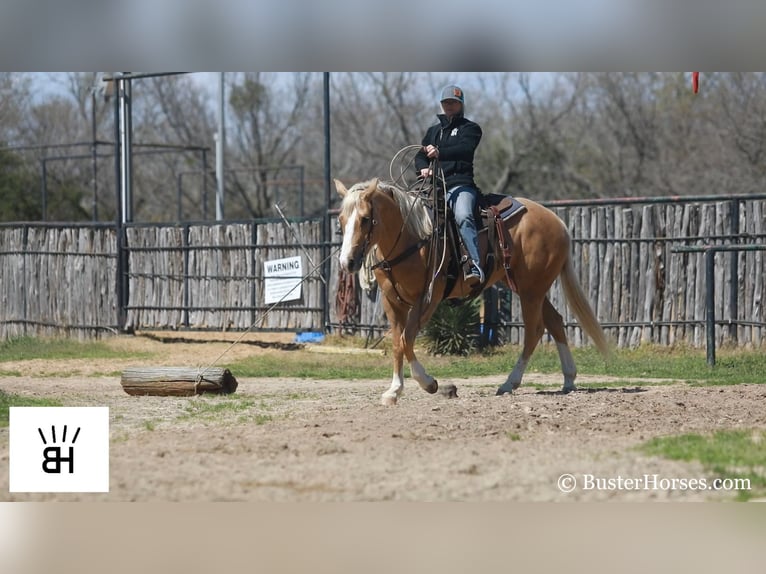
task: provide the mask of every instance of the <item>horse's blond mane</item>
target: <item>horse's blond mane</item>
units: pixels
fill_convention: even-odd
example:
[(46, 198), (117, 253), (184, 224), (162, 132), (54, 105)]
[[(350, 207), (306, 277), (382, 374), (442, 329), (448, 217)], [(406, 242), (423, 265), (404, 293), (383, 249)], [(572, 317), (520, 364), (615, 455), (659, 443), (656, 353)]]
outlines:
[[(415, 196), (387, 181), (377, 181), (377, 187), (384, 191), (390, 191), (399, 208), (403, 218), (405, 229), (415, 235), (421, 240), (430, 236), (433, 228), (431, 214), (423, 202)], [(341, 205), (341, 212), (348, 217), (360, 198), (361, 193), (369, 188), (375, 179), (355, 184), (349, 188)]]
[[(376, 186), (384, 191), (390, 191), (402, 214), (405, 229), (422, 239), (429, 237), (433, 229), (431, 215), (425, 204), (413, 195), (399, 188), (391, 182), (378, 181)], [(342, 214), (348, 217), (356, 206), (363, 191), (367, 190), (375, 180), (370, 180), (355, 184), (348, 189), (340, 208)], [(376, 249), (371, 249), (365, 257), (359, 275), (360, 284), (366, 291), (370, 291), (375, 282), (375, 277), (371, 268), (380, 261), (376, 253)]]

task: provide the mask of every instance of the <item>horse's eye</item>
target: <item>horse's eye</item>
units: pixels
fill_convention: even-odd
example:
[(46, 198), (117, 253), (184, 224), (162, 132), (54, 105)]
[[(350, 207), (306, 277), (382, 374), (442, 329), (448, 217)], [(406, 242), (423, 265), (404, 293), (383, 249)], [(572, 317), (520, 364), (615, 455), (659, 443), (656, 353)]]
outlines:
[(362, 216), (361, 219), (361, 223), (365, 225), (369, 223), (370, 221), (370, 217), (368, 216)]

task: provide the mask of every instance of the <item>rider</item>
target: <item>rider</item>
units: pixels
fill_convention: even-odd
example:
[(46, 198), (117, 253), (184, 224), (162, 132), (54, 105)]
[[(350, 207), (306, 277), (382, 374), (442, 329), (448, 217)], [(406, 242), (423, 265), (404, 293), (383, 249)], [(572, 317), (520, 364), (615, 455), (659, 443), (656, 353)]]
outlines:
[(447, 85), (441, 92), (440, 103), (444, 113), (437, 115), (439, 123), (429, 127), (422, 141), (422, 148), (415, 156), (415, 167), (421, 177), (428, 178), (433, 175), (429, 167), (431, 161), (437, 158), (439, 167), (443, 172), (447, 193), (447, 204), (452, 211), (457, 225), (471, 261), (470, 269), (464, 279), (470, 283), (484, 283), (484, 275), (480, 263), (479, 248), (475, 216), (477, 197), (479, 192), (473, 177), (474, 168), (473, 164), (475, 151), (481, 140), (482, 132), (480, 126), (464, 117), (464, 91), (456, 85)]

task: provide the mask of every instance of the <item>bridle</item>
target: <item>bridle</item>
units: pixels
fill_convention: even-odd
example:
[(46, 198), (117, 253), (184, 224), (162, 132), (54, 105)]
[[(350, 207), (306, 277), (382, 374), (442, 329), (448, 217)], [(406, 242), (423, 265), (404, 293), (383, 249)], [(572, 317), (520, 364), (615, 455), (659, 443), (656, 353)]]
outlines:
[[(402, 297), (397, 288), (397, 283), (393, 276), (393, 268), (408, 259), (431, 241), (431, 237), (421, 239), (415, 243), (410, 245), (400, 253), (391, 259), (390, 256), (395, 250), (401, 238), (405, 223), (410, 214), (408, 213), (404, 220), (396, 239), (388, 254), (380, 261), (369, 267), (373, 271), (379, 269), (383, 271), (387, 276), (392, 286), (397, 299), (401, 303), (411, 308), (415, 305), (409, 302)], [(374, 216), (375, 203), (371, 201), (371, 207), (370, 220), (371, 224), (364, 241), (362, 252), (366, 254), (371, 242), (371, 237), (375, 227), (378, 223)]]

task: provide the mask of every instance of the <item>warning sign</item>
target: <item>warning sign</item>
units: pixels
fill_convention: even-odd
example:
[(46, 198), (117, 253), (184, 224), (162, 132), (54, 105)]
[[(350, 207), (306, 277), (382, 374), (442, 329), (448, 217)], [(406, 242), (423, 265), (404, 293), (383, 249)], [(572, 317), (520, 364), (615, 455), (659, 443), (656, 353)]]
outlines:
[(301, 299), (301, 282), (303, 278), (302, 261), (300, 256), (286, 258), (264, 262), (264, 301), (266, 305), (284, 301), (289, 301)]

